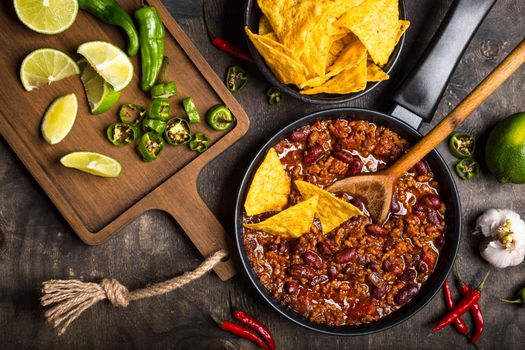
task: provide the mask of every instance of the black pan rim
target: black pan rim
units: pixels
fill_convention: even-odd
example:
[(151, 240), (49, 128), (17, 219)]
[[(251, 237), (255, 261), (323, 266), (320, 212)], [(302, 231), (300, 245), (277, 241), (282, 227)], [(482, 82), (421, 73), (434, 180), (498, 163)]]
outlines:
[[(249, 51), (255, 62), (255, 64), (266, 80), (281, 91), (303, 102), (321, 105), (332, 105), (349, 102), (357, 99), (367, 94), (375, 89), (380, 84), (384, 81), (376, 82), (369, 82), (364, 90), (359, 92), (341, 95), (339, 94), (327, 94), (305, 95), (300, 94), (297, 90), (290, 85), (286, 85), (280, 82), (271, 71), (264, 61), (262, 57), (255, 48), (245, 33), (246, 41)], [(386, 66), (385, 72), (390, 75), (397, 64), (404, 46), (406, 33), (404, 33), (400, 39)], [(255, 16), (253, 9), (254, 4), (257, 0), (247, 0), (244, 15), (244, 26), (248, 27), (255, 33), (250, 24), (252, 17)], [(408, 18), (406, 7), (405, 0), (399, 0), (400, 19), (405, 20)]]
[[(450, 260), (444, 262), (445, 268), (438, 275), (438, 271), (434, 271), (432, 276), (435, 278), (434, 289), (428, 290), (426, 294), (421, 291), (417, 296), (395, 312), (375, 322), (354, 326), (330, 326), (313, 323), (289, 309), (271, 296), (260, 282), (253, 269), (246, 254), (242, 237), (242, 218), (243, 202), (248, 186), (256, 167), (260, 163), (263, 154), (289, 132), (316, 119), (334, 119), (339, 117), (343, 114), (349, 114), (370, 115), (391, 123), (395, 124), (392, 130), (399, 133), (399, 128), (403, 129), (413, 137), (418, 138), (423, 137), (419, 132), (407, 124), (389, 115), (379, 112), (361, 108), (341, 107), (314, 112), (307, 115), (282, 128), (259, 149), (246, 169), (237, 193), (235, 213), (234, 217), (235, 239), (238, 252), (244, 269), (257, 292), (279, 313), (297, 324), (310, 330), (334, 336), (353, 336), (366, 335), (387, 330), (404, 322), (413, 316), (426, 306), (435, 296), (448, 276), (453, 266), (459, 250), (460, 240), (462, 230), (461, 207), (458, 190), (450, 170), (437, 150), (433, 150), (427, 157), (432, 157), (442, 168), (444, 177), (439, 181), (445, 181), (448, 186), (453, 206), (454, 229), (450, 234), (445, 244), (449, 244), (451, 249)], [(388, 318), (394, 320), (384, 325), (379, 322)], [(417, 304), (411, 303), (415, 299), (419, 300)]]

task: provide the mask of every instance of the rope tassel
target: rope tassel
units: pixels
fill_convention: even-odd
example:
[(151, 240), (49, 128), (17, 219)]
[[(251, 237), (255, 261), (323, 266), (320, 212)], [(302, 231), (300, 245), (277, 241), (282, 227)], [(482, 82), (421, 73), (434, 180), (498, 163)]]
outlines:
[(59, 336), (67, 330), (68, 326), (86, 310), (100, 301), (108, 299), (114, 307), (127, 307), (131, 301), (143, 299), (167, 293), (185, 285), (197, 279), (214, 268), (223, 259), (228, 256), (228, 252), (224, 250), (219, 250), (206, 259), (201, 265), (194, 270), (166, 281), (158, 283), (142, 289), (130, 291), (116, 279), (104, 279), (99, 283), (84, 282), (77, 280), (51, 280), (43, 282), (41, 303), (44, 307), (51, 306), (45, 313), (45, 317), (57, 330)]

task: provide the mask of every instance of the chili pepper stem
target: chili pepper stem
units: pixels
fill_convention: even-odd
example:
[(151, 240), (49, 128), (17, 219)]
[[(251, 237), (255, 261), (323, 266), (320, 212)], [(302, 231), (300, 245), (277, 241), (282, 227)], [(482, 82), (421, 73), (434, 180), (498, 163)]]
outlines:
[(522, 303), (521, 299), (511, 300), (504, 299), (500, 299), (500, 301), (507, 303), (514, 304), (520, 304)]
[(220, 327), (222, 325), (223, 321), (220, 320), (217, 316), (210, 314), (211, 319)]
[(488, 277), (490, 273), (490, 271), (487, 271), (487, 272), (483, 278), (481, 282), (475, 289), (480, 292), (481, 292)]

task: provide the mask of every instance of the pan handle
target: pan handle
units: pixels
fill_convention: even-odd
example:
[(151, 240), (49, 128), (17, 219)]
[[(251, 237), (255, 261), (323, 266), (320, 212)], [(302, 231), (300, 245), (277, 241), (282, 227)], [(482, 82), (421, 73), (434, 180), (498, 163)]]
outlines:
[(444, 91), (453, 72), (474, 34), (494, 4), (498, 0), (455, 0), (448, 12), (439, 29), (416, 66), (405, 80), (397, 91), (393, 98), (396, 103), (416, 114), (428, 122), (432, 119)]

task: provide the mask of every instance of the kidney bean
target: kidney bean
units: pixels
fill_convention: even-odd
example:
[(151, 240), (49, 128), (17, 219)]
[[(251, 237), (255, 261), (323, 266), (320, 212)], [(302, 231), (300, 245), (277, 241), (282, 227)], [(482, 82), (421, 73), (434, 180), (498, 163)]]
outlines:
[(339, 264), (344, 264), (349, 262), (355, 257), (356, 253), (355, 248), (348, 248), (342, 250), (336, 254), (335, 254), (333, 258), (334, 262), (338, 263)]
[(437, 195), (431, 193), (427, 193), (419, 198), (417, 202), (419, 206), (437, 209), (441, 206), (441, 201)]
[(352, 198), (350, 201), (350, 203), (362, 211), (366, 208), (365, 207), (364, 203), (360, 200), (356, 198)]
[(327, 273), (330, 279), (335, 279), (337, 277), (338, 273), (337, 267), (335, 266), (330, 266), (327, 271)]
[(293, 280), (289, 281), (287, 281), (284, 286), (284, 289), (285, 293), (290, 294), (294, 294), (298, 291), (299, 287), (299, 283), (297, 281)]
[(319, 242), (316, 246), (319, 252), (324, 255), (329, 256), (333, 255), (333, 252), (329, 244), (323, 242)]
[(428, 264), (426, 262), (422, 261), (420, 261), (417, 267), (418, 271), (422, 273), (427, 273), (428, 271)]
[(363, 164), (361, 160), (359, 158), (355, 157), (354, 158), (351, 162), (348, 163), (348, 169), (346, 175), (349, 176), (354, 176), (360, 174), (362, 170)]
[(407, 269), (401, 277), (402, 280), (409, 281), (413, 281), (415, 280), (417, 276), (417, 272), (412, 268), (408, 269)]
[(394, 301), (399, 305), (401, 305), (407, 302), (411, 299), (418, 293), (419, 289), (416, 284), (409, 283), (399, 290), (395, 296), (394, 297)]
[(377, 263), (373, 262), (370, 262), (365, 265), (366, 270), (367, 269), (369, 269), (373, 272), (377, 272), (379, 270), (379, 266)]
[(383, 270), (387, 272), (391, 272), (393, 267), (390, 261), (389, 260), (385, 260), (382, 265)]
[(428, 214), (428, 218), (430, 222), (439, 228), (443, 228), (441, 221), (441, 219), (437, 211), (433, 209), (431, 209)]
[(435, 238), (434, 242), (437, 248), (441, 248), (445, 244), (445, 240), (444, 235), (439, 235), (439, 236)]
[(384, 284), (380, 286), (379, 287), (375, 286), (372, 287), (370, 293), (371, 297), (375, 299), (381, 299), (386, 293), (386, 287)]
[(305, 263), (319, 270), (322, 266), (322, 259), (315, 253), (311, 251), (307, 251), (302, 254), (302, 257)]
[(315, 270), (311, 267), (306, 265), (296, 264), (295, 264), (290, 267), (288, 271), (291, 276), (298, 279), (302, 278), (311, 279), (315, 276)]
[(401, 209), (400, 205), (397, 199), (395, 198), (393, 198), (391, 204), (390, 211), (393, 215), (394, 214), (398, 213)]
[(306, 284), (310, 287), (313, 287), (318, 284), (322, 284), (327, 282), (329, 279), (327, 275), (319, 275), (317, 276), (316, 276), (311, 280)]
[(273, 243), (266, 245), (266, 251), (277, 251), (278, 249), (278, 245)]
[(366, 233), (374, 236), (379, 237), (386, 238), (388, 235), (388, 231), (382, 227), (376, 224), (369, 224), (365, 226), (365, 229)]
[(293, 131), (290, 136), (289, 139), (293, 142), (302, 142), (307, 140), (311, 132), (311, 129), (307, 126), (305, 126), (301, 128)]
[(316, 145), (306, 150), (304, 154), (304, 161), (307, 165), (311, 165), (318, 161), (321, 157), (322, 158), (325, 152), (322, 146), (318, 145)]
[(342, 270), (343, 274), (348, 274), (354, 272), (354, 268), (353, 268), (352, 264), (346, 264), (342, 266), (344, 267), (343, 268)]
[(343, 149), (342, 145), (338, 142), (336, 142), (332, 147), (334, 151), (341, 151)]
[(344, 162), (349, 163), (353, 161), (354, 160), (354, 156), (351, 154), (347, 152), (343, 151), (337, 151), (332, 153), (332, 155), (336, 158)]
[(417, 174), (418, 175), (427, 175), (429, 172), (429, 168), (427, 162), (424, 160), (420, 160), (414, 167)]
[(284, 240), (282, 240), (279, 244), (279, 252), (282, 253), (287, 253), (289, 250), (289, 245), (288, 241)]

